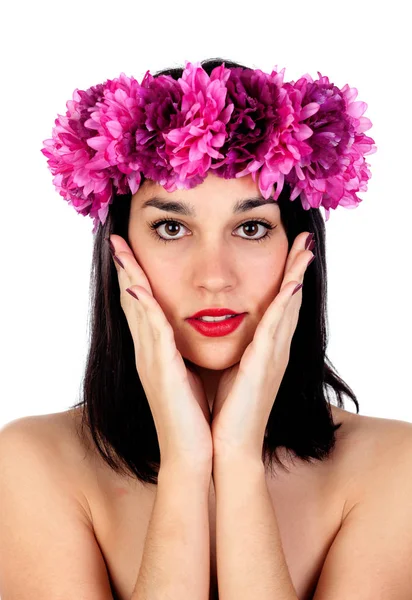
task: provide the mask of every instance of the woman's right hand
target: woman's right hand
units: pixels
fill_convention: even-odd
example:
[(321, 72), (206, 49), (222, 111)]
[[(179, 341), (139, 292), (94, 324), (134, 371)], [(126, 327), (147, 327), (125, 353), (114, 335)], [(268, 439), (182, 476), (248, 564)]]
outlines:
[[(118, 276), (120, 292), (120, 302), (128, 323), (134, 344), (136, 368), (151, 410), (157, 432), (162, 465), (166, 463), (175, 463), (195, 466), (212, 464), (213, 448), (211, 429), (211, 413), (201, 380), (197, 374), (187, 368), (180, 353), (176, 348), (173, 330), (158, 302), (154, 298), (148, 279), (125, 240), (119, 235), (111, 234), (110, 239), (114, 248), (114, 253), (123, 264), (123, 268), (114, 260)], [(128, 288), (135, 292), (140, 299), (136, 299), (125, 290)]]

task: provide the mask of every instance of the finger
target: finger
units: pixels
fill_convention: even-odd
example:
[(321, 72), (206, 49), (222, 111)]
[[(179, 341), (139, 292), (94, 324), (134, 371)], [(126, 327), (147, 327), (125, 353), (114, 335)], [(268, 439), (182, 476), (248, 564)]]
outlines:
[[(112, 247), (110, 247), (110, 251), (116, 271), (117, 271), (119, 287), (120, 291), (120, 299), (122, 307), (125, 299), (128, 294), (125, 294), (125, 291), (131, 284), (130, 278), (127, 270), (123, 262), (115, 253)], [(129, 300), (126, 301), (129, 302)]]
[(125, 267), (123, 260), (119, 258), (113, 246), (110, 242), (110, 253), (119, 278), (119, 283), (122, 282), (123, 286), (120, 286), (124, 288), (125, 283), (127, 288), (130, 282), (128, 281), (129, 277), (127, 269)]
[(276, 337), (279, 341), (279, 351), (282, 355), (286, 348), (290, 351), (290, 346), (299, 318), (300, 308), (302, 304), (302, 293), (304, 276), (308, 266), (316, 256), (313, 255), (308, 262), (303, 262), (303, 268), (301, 259), (299, 266), (302, 270), (302, 274), (297, 283), (297, 278), (288, 283), (287, 287), (289, 294), (284, 297), (281, 304), (282, 308), (281, 318), (277, 322), (271, 332), (272, 338)]
[[(151, 340), (155, 347), (161, 344), (162, 352), (166, 354), (166, 360), (174, 360), (175, 351), (174, 332), (163, 311), (154, 296), (147, 278), (127, 244), (120, 236), (116, 236), (115, 243), (110, 236), (113, 247), (111, 251), (118, 275), (122, 308), (123, 308), (135, 346), (136, 358), (142, 349), (142, 344), (146, 340)], [(145, 344), (145, 353), (151, 355), (151, 345)], [(118, 263), (115, 258), (119, 258), (122, 264)], [(143, 285), (137, 285), (136, 280), (140, 283)], [(118, 248), (122, 248), (121, 253)]]
[(305, 246), (307, 240), (310, 233), (309, 231), (303, 231), (296, 237), (294, 241), (288, 256), (285, 267), (285, 273), (291, 267), (295, 260), (298, 255), (301, 251), (306, 249)]
[[(307, 238), (307, 234), (300, 234), (296, 239), (293, 250), (290, 255), (294, 258), (294, 262), (285, 273), (283, 281), (280, 290), (266, 311), (257, 328), (255, 334), (256, 343), (260, 345), (262, 354), (270, 356), (271, 350), (271, 344), (267, 344), (268, 338), (273, 341), (277, 336), (282, 336), (286, 339), (288, 336), (284, 334), (286, 326), (288, 332), (293, 329), (292, 335), (297, 323), (298, 315), (302, 300), (302, 291), (304, 275), (308, 266), (315, 254), (311, 251), (299, 248), (299, 244), (304, 246)], [(297, 300), (293, 301), (295, 295)]]
[[(296, 238), (288, 257), (283, 280), (279, 292), (269, 306), (259, 324), (255, 334), (259, 335), (258, 330), (266, 331), (269, 335), (273, 336), (289, 305), (291, 300), (295, 294), (301, 298), (301, 287), (296, 290), (296, 287), (303, 284), (304, 275), (309, 264), (315, 255), (312, 251), (305, 249), (305, 245), (309, 234), (308, 232), (301, 232)], [(296, 303), (292, 303), (292, 305), (296, 307)]]
[(262, 344), (262, 348), (268, 348), (267, 340), (268, 338), (273, 339), (290, 303), (291, 298), (296, 287), (300, 283), (297, 279), (287, 282), (281, 289), (267, 309), (257, 327), (254, 338), (258, 344)]
[[(147, 317), (147, 321), (150, 327), (153, 338), (155, 342), (164, 343), (166, 350), (174, 351), (175, 346), (174, 341), (174, 332), (161, 307), (152, 294), (143, 287), (138, 285), (129, 285), (129, 290), (136, 294), (138, 299), (133, 298), (133, 294), (130, 295), (133, 301), (139, 303)], [(171, 354), (168, 358), (174, 358)]]
[(289, 282), (297, 280), (298, 283), (302, 283), (308, 265), (314, 254), (311, 250), (305, 249), (305, 245), (308, 233), (298, 235), (287, 259), (283, 280), (281, 286), (282, 290)]
[[(130, 280), (130, 284), (138, 285), (142, 287), (146, 290), (153, 296), (151, 285), (144, 271), (137, 261), (133, 252), (126, 242), (121, 236), (112, 233), (109, 238), (114, 248), (114, 252), (116, 256), (121, 262)], [(130, 287), (129, 283), (126, 287)]]

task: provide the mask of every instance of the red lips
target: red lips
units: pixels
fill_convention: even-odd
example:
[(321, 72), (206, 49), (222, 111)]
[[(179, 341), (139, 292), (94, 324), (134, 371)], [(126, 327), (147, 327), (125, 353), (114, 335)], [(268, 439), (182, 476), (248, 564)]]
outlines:
[(194, 314), (190, 317), (188, 318), (197, 318), (205, 316), (219, 317), (227, 315), (234, 315), (241, 314), (227, 308), (206, 308), (208, 309), (203, 309)]
[(223, 321), (217, 322), (205, 322), (198, 318), (190, 318), (186, 320), (196, 331), (205, 336), (210, 337), (216, 337), (229, 335), (239, 327), (246, 317), (246, 313), (242, 313), (242, 314), (231, 317)]

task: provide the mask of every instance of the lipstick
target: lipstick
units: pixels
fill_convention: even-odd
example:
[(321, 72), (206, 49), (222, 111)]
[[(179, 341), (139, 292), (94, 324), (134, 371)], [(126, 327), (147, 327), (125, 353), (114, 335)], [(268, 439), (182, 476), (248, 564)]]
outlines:
[[(243, 313), (230, 317), (224, 321), (208, 322), (203, 321), (198, 318), (188, 318), (187, 321), (191, 326), (204, 336), (213, 337), (225, 336), (235, 331), (240, 325), (247, 313)], [(210, 314), (214, 311), (200, 311), (206, 313), (210, 316), (218, 316)], [(224, 312), (224, 314), (229, 314), (234, 311)]]

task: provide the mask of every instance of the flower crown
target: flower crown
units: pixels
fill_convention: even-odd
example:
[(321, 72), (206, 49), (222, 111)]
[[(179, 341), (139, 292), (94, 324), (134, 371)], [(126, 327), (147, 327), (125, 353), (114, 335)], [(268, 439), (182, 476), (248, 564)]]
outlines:
[(284, 70), (268, 74), (258, 69), (226, 68), (224, 61), (208, 75), (199, 62), (193, 64), (186, 61), (182, 76), (178, 81), (167, 75), (153, 76), (147, 71), (141, 83), (121, 72), (120, 77), (92, 87), (84, 91), (76, 89), (68, 102), (66, 115), (56, 118), (51, 139), (44, 140), (41, 151), (48, 159), (48, 166), (54, 176), (53, 182), (60, 195), (82, 215), (90, 215), (94, 220), (93, 234), (97, 232), (100, 221), (104, 226), (114, 191), (121, 195), (139, 190), (141, 175), (161, 184), (169, 193), (178, 189), (190, 189), (203, 182), (210, 168), (218, 176), (228, 179), (251, 174), (264, 198), (278, 199), (285, 182), (291, 187), (290, 201), (299, 196), (304, 209), (324, 207), (327, 221), (332, 207), (354, 208), (362, 201), (355, 192), (365, 191), (371, 174), (364, 156), (375, 152), (374, 140), (364, 134), (373, 124), (363, 114), (368, 106), (365, 102), (355, 101), (358, 91), (346, 84), (341, 90), (319, 73), (316, 81), (306, 74), (296, 82), (283, 82)]

